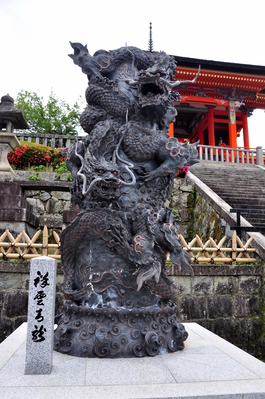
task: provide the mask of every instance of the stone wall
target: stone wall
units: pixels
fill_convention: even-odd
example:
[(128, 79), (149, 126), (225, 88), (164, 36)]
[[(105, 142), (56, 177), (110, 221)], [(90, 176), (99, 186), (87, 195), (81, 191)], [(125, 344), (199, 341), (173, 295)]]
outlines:
[[(196, 322), (232, 343), (261, 359), (265, 361), (265, 328), (264, 313), (265, 309), (264, 302), (265, 296), (263, 267), (258, 265), (245, 266), (213, 265), (194, 265), (194, 277), (181, 274), (171, 265), (168, 270), (169, 274), (178, 284), (179, 292), (177, 301), (179, 322)], [(29, 278), (29, 263), (0, 262), (1, 277), (0, 282), (0, 337), (1, 341), (19, 326), (22, 322), (26, 322)], [(63, 300), (63, 295), (60, 289), (63, 277), (58, 263), (56, 310), (56, 316), (60, 313)]]
[[(183, 322), (190, 321), (196, 322), (232, 343), (265, 361), (265, 300), (264, 277), (264, 262), (259, 257), (259, 265), (209, 265), (205, 266), (194, 265), (194, 278), (178, 275), (176, 268), (169, 269), (169, 273), (179, 286), (178, 306), (179, 312), (179, 320)], [(222, 237), (227, 236), (226, 246), (230, 246), (233, 231), (228, 223), (214, 207), (214, 203), (201, 192), (192, 179), (187, 176), (185, 179), (175, 178), (173, 194), (171, 200), (167, 205), (180, 215), (180, 232), (189, 243), (197, 233), (204, 244), (211, 237), (218, 243)]]
[(169, 274), (178, 284), (179, 292), (177, 304), (178, 304), (179, 320), (183, 322), (191, 321), (199, 324), (230, 342), (257, 357), (265, 361), (265, 308), (264, 301), (265, 297), (264, 280), (264, 269), (263, 265), (239, 265), (235, 266), (227, 265), (193, 265), (194, 277), (179, 275), (176, 269), (172, 265), (169, 269)]
[(68, 173), (62, 174), (40, 172), (38, 177), (43, 180), (28, 180), (28, 177), (34, 173), (28, 172), (17, 171), (18, 180), (13, 182), (0, 182), (0, 235), (8, 229), (13, 236), (17, 237), (23, 229), (32, 238), (38, 229), (48, 226), (50, 238), (54, 237), (51, 230), (55, 229), (59, 234), (64, 226), (73, 220), (74, 216), (78, 213), (78, 209), (71, 208), (71, 201), (70, 188), (72, 183), (67, 180)]
[[(71, 195), (68, 188), (67, 191), (56, 191), (56, 189), (46, 190), (33, 190), (25, 190), (25, 194), (28, 202), (32, 205), (34, 215), (38, 217), (39, 221), (40, 227), (46, 226), (51, 229), (52, 228), (56, 229), (60, 231), (63, 226), (63, 211), (69, 210), (71, 207)], [(54, 182), (59, 181), (67, 181), (67, 176), (70, 175), (66, 173), (59, 175), (56, 173), (50, 173), (40, 172), (38, 176), (46, 181)], [(27, 180), (30, 173), (32, 176), (32, 172), (17, 171), (18, 177), (22, 180)]]
[(198, 234), (202, 241), (205, 242), (211, 237), (218, 242), (225, 235), (229, 238), (231, 238), (233, 233), (229, 225), (214, 208), (210, 202), (199, 193), (193, 180), (187, 176), (184, 178), (175, 178), (173, 192), (171, 200), (167, 202), (167, 206), (179, 215), (181, 221), (180, 224), (180, 228), (179, 232), (183, 235), (187, 242), (189, 242)]

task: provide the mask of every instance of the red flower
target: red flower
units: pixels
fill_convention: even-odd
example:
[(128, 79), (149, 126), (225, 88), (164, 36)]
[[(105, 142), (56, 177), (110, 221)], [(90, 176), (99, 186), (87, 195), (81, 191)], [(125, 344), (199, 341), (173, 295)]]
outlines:
[(186, 176), (187, 172), (188, 174), (189, 168), (188, 166), (182, 166), (184, 167), (180, 168), (179, 173), (185, 174)]

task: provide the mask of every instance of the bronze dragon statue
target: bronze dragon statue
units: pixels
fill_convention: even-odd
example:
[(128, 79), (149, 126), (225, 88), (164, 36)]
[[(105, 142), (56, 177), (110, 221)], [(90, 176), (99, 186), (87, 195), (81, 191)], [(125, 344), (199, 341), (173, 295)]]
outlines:
[(66, 297), (64, 310), (55, 333), (55, 349), (61, 352), (83, 357), (118, 357), (154, 355), (183, 349), (187, 334), (184, 328), (177, 320), (176, 294), (177, 290), (176, 284), (167, 276), (166, 268), (167, 255), (179, 269), (192, 274), (191, 258), (183, 249), (178, 238), (179, 222), (171, 210), (164, 207), (165, 201), (171, 197), (175, 172), (183, 166), (198, 162), (197, 143), (181, 145), (177, 139), (168, 137), (169, 124), (175, 120), (177, 113), (174, 104), (181, 99), (174, 89), (180, 83), (174, 81), (176, 66), (174, 58), (162, 52), (157, 53), (147, 52), (134, 47), (125, 47), (111, 51), (99, 50), (91, 57), (87, 48), (79, 43), (70, 43), (75, 52), (70, 56), (88, 77), (88, 86), (85, 93), (87, 106), (80, 119), (80, 123), (87, 135), (83, 142), (75, 141), (67, 154), (66, 163), (74, 178), (72, 189), (72, 202), (79, 205), (80, 213), (72, 223), (62, 232), (61, 239), (62, 265), (64, 276), (63, 290)]

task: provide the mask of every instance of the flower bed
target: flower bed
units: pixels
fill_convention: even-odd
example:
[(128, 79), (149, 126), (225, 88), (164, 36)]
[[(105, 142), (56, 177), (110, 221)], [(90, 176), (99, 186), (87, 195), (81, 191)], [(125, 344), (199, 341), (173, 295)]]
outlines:
[(12, 150), (8, 155), (8, 160), (11, 165), (16, 169), (24, 169), (41, 165), (49, 167), (50, 166), (54, 168), (59, 165), (64, 161), (65, 157), (60, 153), (60, 149), (56, 148), (52, 148), (44, 145), (30, 142), (22, 141), (21, 145)]

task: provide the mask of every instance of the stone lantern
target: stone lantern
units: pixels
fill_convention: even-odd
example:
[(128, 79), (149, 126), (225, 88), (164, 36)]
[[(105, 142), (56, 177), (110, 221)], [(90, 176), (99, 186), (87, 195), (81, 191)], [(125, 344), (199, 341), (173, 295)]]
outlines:
[(1, 98), (0, 107), (0, 181), (13, 181), (16, 177), (15, 173), (8, 161), (7, 156), (10, 151), (17, 146), (21, 144), (20, 143), (15, 134), (13, 129), (29, 129), (28, 125), (21, 109), (17, 109), (14, 105), (14, 99), (8, 94)]

